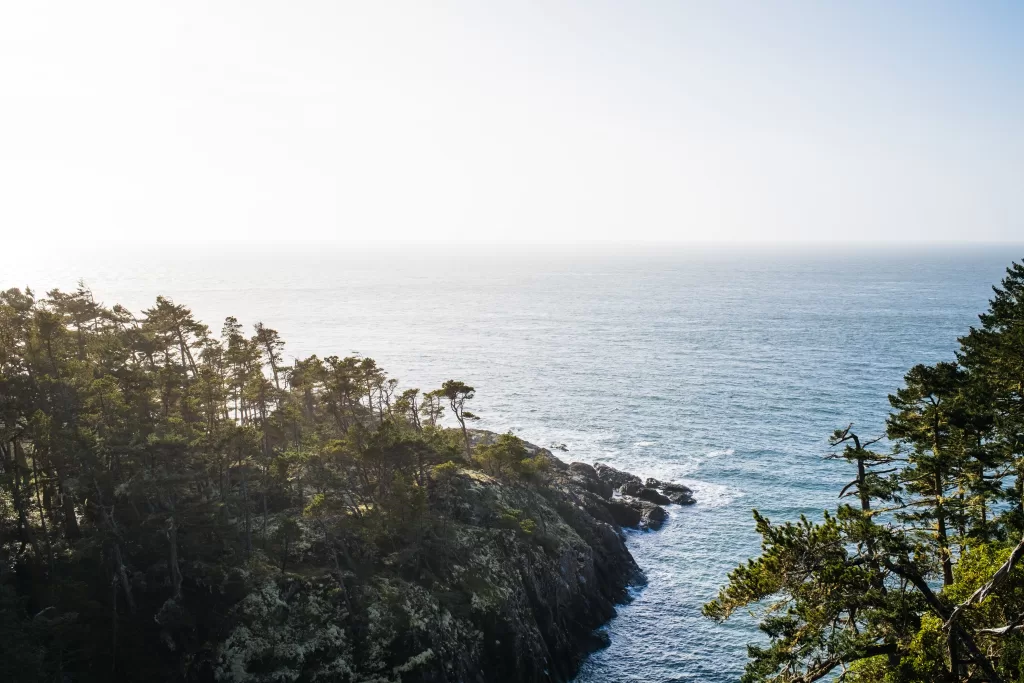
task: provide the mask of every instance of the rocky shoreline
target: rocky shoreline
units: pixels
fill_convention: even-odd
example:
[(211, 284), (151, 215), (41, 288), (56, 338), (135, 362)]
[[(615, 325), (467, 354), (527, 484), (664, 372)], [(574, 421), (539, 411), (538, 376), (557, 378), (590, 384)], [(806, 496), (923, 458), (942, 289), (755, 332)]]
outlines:
[(681, 484), (662, 482), (651, 477), (642, 482), (637, 476), (600, 463), (594, 466), (579, 461), (568, 464), (569, 475), (572, 483), (602, 497), (605, 505), (617, 525), (626, 528), (658, 530), (669, 517), (663, 505), (695, 505), (691, 489)]
[[(558, 543), (562, 550), (554, 557), (543, 558), (522, 548), (518, 559), (506, 557), (518, 566), (521, 577), (532, 577), (521, 585), (524, 595), (517, 602), (530, 605), (529, 611), (507, 615), (506, 630), (520, 643), (532, 643), (527, 653), (518, 647), (514, 663), (510, 652), (489, 651), (472, 680), (503, 681), (571, 681), (585, 656), (608, 644), (606, 633), (596, 630), (616, 615), (615, 606), (628, 600), (628, 587), (647, 581), (626, 546), (623, 529), (658, 530), (668, 519), (667, 505), (694, 505), (693, 491), (682, 484), (645, 479), (601, 463), (565, 462), (548, 450), (526, 442), (527, 450), (549, 462), (549, 476), (545, 485), (528, 485), (516, 493), (523, 508), (559, 526)], [(498, 435), (478, 431), (473, 438), (478, 443), (489, 443)], [(502, 490), (495, 495), (508, 496), (512, 491)], [(527, 500), (537, 493), (543, 500)], [(515, 663), (512, 671), (504, 667)]]
[[(616, 615), (616, 605), (628, 600), (628, 588), (646, 580), (626, 546), (624, 528), (656, 530), (669, 518), (664, 506), (693, 504), (692, 492), (683, 485), (647, 480), (602, 464), (561, 461), (548, 449), (525, 444), (532, 457), (546, 462), (542, 476), (523, 479), (493, 477), (476, 468), (460, 466), (429, 486), (429, 506), (445, 511), (446, 533), (422, 557), (406, 557), (402, 548), (369, 575), (343, 571), (343, 580), (351, 591), (339, 612), (336, 581), (329, 575), (308, 577), (290, 576), (239, 577), (250, 589), (231, 611), (232, 630), (217, 648), (210, 677), (219, 681), (342, 681), (350, 683), (563, 682), (572, 680), (586, 655), (609, 644), (606, 633), (598, 629)], [(498, 434), (474, 430), (474, 445), (493, 443)]]

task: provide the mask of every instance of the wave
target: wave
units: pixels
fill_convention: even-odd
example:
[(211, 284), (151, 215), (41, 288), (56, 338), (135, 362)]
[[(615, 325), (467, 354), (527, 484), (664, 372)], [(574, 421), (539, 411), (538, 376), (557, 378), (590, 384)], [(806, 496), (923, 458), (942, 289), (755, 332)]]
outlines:
[(734, 487), (697, 480), (690, 480), (684, 479), (683, 483), (693, 489), (698, 505), (707, 508), (715, 508), (724, 507), (747, 495), (745, 491)]

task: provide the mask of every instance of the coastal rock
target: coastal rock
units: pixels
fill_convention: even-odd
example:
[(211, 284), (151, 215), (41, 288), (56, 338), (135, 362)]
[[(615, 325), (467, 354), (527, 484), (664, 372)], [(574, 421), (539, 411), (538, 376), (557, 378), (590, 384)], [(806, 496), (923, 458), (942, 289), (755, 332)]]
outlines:
[(606, 508), (609, 512), (615, 523), (624, 528), (639, 528), (641, 522), (643, 518), (642, 509), (639, 505), (632, 505), (625, 499), (614, 499), (606, 502)]
[[(649, 497), (645, 498), (657, 503), (664, 504), (670, 503), (681, 505), (692, 505), (697, 501), (694, 499), (692, 489), (682, 484), (661, 481), (653, 478), (647, 478), (645, 484), (648, 489), (656, 489), (661, 491), (664, 495), (665, 501), (656, 500)], [(635, 493), (632, 495), (640, 495)]]
[[(224, 611), (223, 630), (212, 639), (217, 649), (203, 653), (213, 681), (267, 680), (400, 681), (404, 683), (520, 683), (527, 681), (562, 683), (573, 680), (585, 655), (609, 643), (602, 625), (615, 615), (615, 605), (627, 600), (627, 588), (645, 579), (625, 545), (621, 527), (657, 528), (657, 513), (647, 501), (612, 499), (612, 487), (587, 463), (564, 464), (549, 451), (527, 444), (531, 457), (548, 459), (550, 466), (526, 477), (500, 477), (456, 463), (428, 488), (426, 503), (445, 523), (414, 546), (381, 556), (368, 573), (365, 553), (341, 558), (341, 573), (325, 570), (294, 573), (256, 564), (239, 575), (243, 595), (229, 601), (226, 595), (203, 596)], [(326, 539), (310, 531), (310, 554), (324, 557), (331, 553)], [(473, 441), (486, 444), (493, 436), (473, 430)], [(157, 623), (167, 629), (174, 625), (167, 617)], [(220, 585), (211, 578), (201, 585)]]
[(581, 507), (597, 520), (614, 527), (623, 526), (617, 519), (612, 510), (611, 504), (616, 501), (609, 500), (595, 493), (584, 489), (575, 491), (577, 500)]
[(680, 491), (676, 492), (668, 493), (667, 497), (671, 503), (679, 505), (692, 505), (696, 502), (691, 493)]
[(613, 491), (612, 485), (600, 478), (597, 473), (594, 467), (586, 463), (578, 462), (574, 462), (569, 465), (568, 471), (571, 481), (581, 487), (604, 498), (611, 498)]
[(642, 484), (640, 478), (630, 473), (621, 471), (602, 463), (598, 463), (595, 467), (596, 472), (601, 479), (609, 483), (615, 489), (620, 489), (626, 484), (630, 482), (634, 482), (638, 485)]
[(645, 489), (638, 481), (627, 481), (620, 489), (620, 491), (623, 495), (637, 497), (641, 494), (639, 493)]
[(668, 518), (667, 512), (661, 507), (657, 505), (651, 505), (644, 508), (643, 519), (649, 529), (654, 530), (660, 529), (663, 524)]
[(684, 485), (676, 483), (665, 482), (652, 478), (648, 478), (645, 483), (645, 487), (662, 490), (665, 494), (679, 492), (692, 494), (692, 489)]
[(652, 502), (636, 498), (626, 497), (622, 498), (623, 503), (640, 514), (640, 521), (636, 527), (642, 530), (656, 530), (660, 528), (668, 518), (667, 512), (660, 506)]
[(660, 505), (668, 504), (672, 502), (669, 497), (666, 496), (651, 488), (641, 488), (639, 492), (635, 494), (639, 499)]

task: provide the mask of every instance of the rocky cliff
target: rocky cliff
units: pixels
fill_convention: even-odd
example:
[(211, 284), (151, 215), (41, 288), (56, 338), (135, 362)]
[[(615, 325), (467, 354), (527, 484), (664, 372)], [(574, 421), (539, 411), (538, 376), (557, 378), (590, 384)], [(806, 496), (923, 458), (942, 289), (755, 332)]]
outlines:
[[(687, 488), (646, 481), (603, 465), (566, 464), (544, 449), (528, 446), (533, 456), (546, 462), (543, 476), (528, 480), (501, 480), (471, 468), (453, 468), (443, 482), (431, 485), (431, 505), (444, 507), (446, 529), (439, 539), (415, 549), (400, 548), (366, 575), (344, 569), (341, 585), (328, 573), (310, 575), (254, 572), (222, 579), (249, 587), (246, 595), (229, 608), (227, 637), (214, 650), (206, 668), (209, 677), (222, 681), (339, 681), (343, 682), (568, 681), (574, 676), (583, 657), (607, 643), (598, 628), (615, 615), (615, 605), (627, 599), (627, 586), (644, 578), (624, 543), (623, 527), (657, 529), (667, 517), (663, 504), (692, 501)], [(478, 443), (487, 443), (494, 435), (482, 431), (473, 436)]]

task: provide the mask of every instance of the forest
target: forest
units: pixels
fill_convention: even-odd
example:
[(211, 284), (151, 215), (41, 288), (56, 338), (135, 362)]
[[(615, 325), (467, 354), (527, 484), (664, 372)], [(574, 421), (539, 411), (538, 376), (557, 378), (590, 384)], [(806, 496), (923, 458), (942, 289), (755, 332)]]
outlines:
[(954, 359), (912, 368), (889, 400), (891, 410), (883, 434), (867, 438), (852, 425), (835, 431), (830, 440), (836, 465), (848, 468), (851, 480), (838, 493), (838, 507), (818, 521), (774, 522), (754, 511), (757, 530), (762, 537), (762, 554), (733, 570), (717, 598), (704, 606), (705, 616), (723, 622), (738, 613), (752, 612), (758, 617), (763, 642), (749, 646), (749, 660), (742, 680), (805, 683), (823, 679), (862, 683), (1007, 682), (1024, 679), (1024, 497), (1024, 266), (1013, 263), (976, 326), (960, 338)]
[[(317, 680), (456, 680), (486, 657), (479, 645), (488, 629), (508, 629), (511, 617), (497, 610), (519, 608), (506, 567), (483, 550), (543, 560), (571, 540), (573, 557), (591, 552), (570, 532), (551, 529), (558, 522), (541, 499), (531, 511), (482, 499), (480, 491), (506, 481), (512, 491), (502, 500), (528, 496), (515, 483), (542, 476), (547, 460), (530, 455), (517, 437), (507, 434), (486, 445), (471, 442), (473, 387), (452, 379), (433, 391), (403, 390), (371, 358), (316, 356), (285, 363), (278, 332), (258, 323), (248, 332), (230, 316), (216, 335), (185, 307), (161, 297), (138, 317), (121, 306), (102, 306), (85, 287), (38, 297), (27, 288), (0, 294), (0, 681)], [(589, 631), (609, 616), (620, 585), (588, 617), (566, 609), (564, 617)], [(633, 563), (616, 535), (623, 559), (622, 585)], [(569, 644), (543, 645), (532, 648), (546, 652)]]

